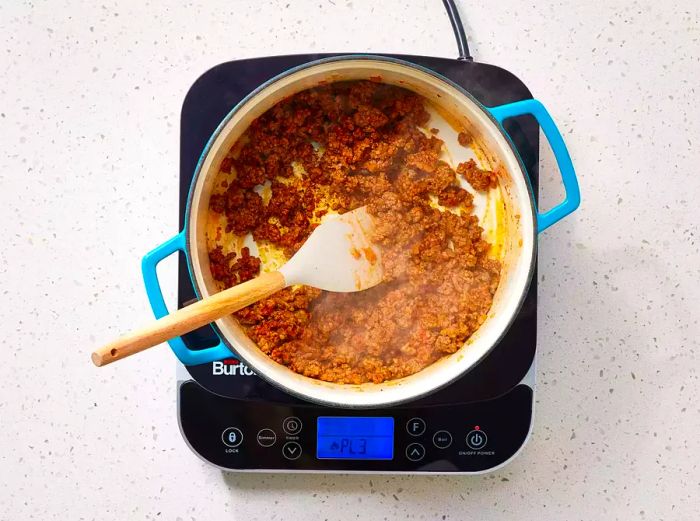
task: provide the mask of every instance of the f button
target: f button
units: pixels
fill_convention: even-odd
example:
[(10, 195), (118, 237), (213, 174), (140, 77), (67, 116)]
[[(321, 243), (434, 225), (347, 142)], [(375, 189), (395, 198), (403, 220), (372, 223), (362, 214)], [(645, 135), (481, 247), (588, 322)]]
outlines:
[(407, 422), (406, 427), (407, 432), (412, 436), (420, 436), (425, 432), (426, 428), (426, 424), (424, 420), (418, 417), (414, 417)]

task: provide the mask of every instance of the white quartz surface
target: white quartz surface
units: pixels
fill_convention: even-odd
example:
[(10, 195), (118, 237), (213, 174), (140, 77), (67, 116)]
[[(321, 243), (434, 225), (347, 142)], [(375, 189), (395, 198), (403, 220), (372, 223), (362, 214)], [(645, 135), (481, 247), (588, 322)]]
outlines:
[[(419, 477), (225, 474), (199, 460), (184, 444), (176, 424), (173, 357), (165, 346), (98, 371), (89, 361), (90, 349), (150, 317), (139, 269), (141, 255), (177, 231), (179, 109), (186, 90), (203, 71), (225, 60), (310, 51), (385, 51), (453, 57), (457, 51), (440, 0), (227, 1), (14, 1), (0, 3), (0, 238), (0, 317), (3, 327), (0, 357), (0, 520), (90, 520), (353, 519), (696, 520), (700, 511), (700, 325), (699, 199), (700, 193), (700, 5), (696, 0), (583, 2), (572, 0), (459, 2), (475, 58), (510, 69), (547, 105), (565, 135), (579, 175), (583, 197), (581, 210), (540, 237), (538, 389), (534, 433), (522, 455), (497, 473), (478, 477)], [(555, 200), (557, 173), (545, 154), (542, 179), (544, 201)], [(174, 295), (174, 263), (163, 269), (170, 296)]]

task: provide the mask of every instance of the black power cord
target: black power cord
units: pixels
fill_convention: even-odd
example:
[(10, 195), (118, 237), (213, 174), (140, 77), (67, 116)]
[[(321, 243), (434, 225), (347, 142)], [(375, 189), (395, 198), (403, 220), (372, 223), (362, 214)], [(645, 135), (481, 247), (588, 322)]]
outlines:
[(458, 10), (453, 0), (442, 0), (455, 35), (459, 55), (457, 60), (468, 61), (473, 61), (469, 51), (467, 39)]

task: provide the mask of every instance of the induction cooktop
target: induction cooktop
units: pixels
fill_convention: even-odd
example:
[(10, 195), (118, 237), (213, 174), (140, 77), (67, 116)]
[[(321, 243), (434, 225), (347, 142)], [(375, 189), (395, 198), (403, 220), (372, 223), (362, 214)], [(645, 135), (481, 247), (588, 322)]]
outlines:
[[(234, 471), (298, 472), (479, 473), (490, 471), (508, 462), (524, 447), (533, 423), (534, 365), (536, 346), (537, 289), (536, 271), (522, 308), (506, 336), (477, 366), (458, 380), (436, 392), (411, 403), (384, 408), (348, 409), (316, 405), (293, 397), (257, 376), (245, 363), (235, 358), (194, 366), (177, 365), (177, 413), (182, 434), (191, 449), (204, 460), (223, 469)], [(204, 73), (191, 87), (182, 105), (180, 160), (180, 230), (183, 226), (187, 197), (196, 164), (207, 141), (225, 115), (250, 92), (269, 79), (293, 67), (336, 54), (307, 54), (257, 58), (223, 63)], [(459, 19), (454, 11), (451, 15), (461, 55), (456, 59), (408, 55), (381, 55), (402, 59), (438, 72), (464, 88), (487, 107), (532, 98), (526, 86), (513, 74), (496, 66), (475, 62), (470, 58)], [(539, 128), (535, 120), (527, 116), (507, 120), (504, 124), (528, 171), (535, 195), (538, 187)], [(179, 254), (178, 304), (180, 308), (196, 298), (183, 253)], [(203, 349), (219, 343), (211, 328), (203, 328), (182, 337), (189, 349)]]

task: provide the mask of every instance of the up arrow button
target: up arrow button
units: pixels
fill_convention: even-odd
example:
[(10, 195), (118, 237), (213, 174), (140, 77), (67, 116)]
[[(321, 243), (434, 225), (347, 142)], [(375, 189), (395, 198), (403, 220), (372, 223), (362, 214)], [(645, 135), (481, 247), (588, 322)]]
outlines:
[(419, 461), (423, 459), (425, 455), (425, 450), (424, 446), (419, 443), (412, 443), (407, 446), (406, 451), (406, 457), (411, 461)]

